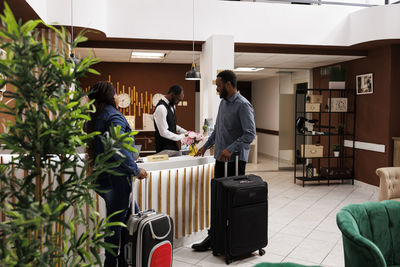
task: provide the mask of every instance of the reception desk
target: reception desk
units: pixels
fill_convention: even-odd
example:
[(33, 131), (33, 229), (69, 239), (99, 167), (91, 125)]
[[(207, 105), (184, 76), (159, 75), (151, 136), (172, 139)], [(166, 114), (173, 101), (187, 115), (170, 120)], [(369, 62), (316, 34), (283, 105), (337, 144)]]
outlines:
[(190, 236), (193, 234), (209, 227), (210, 219), (210, 186), (211, 178), (214, 177), (214, 160), (212, 156), (201, 157), (182, 156), (170, 158), (168, 161), (150, 162), (145, 162), (138, 165), (149, 173), (147, 180), (137, 180), (135, 183), (135, 198), (140, 208), (145, 210), (145, 207), (168, 214), (173, 218), (175, 229), (175, 247), (181, 246), (190, 241)]
[[(214, 177), (214, 160), (212, 156), (199, 157), (183, 156), (173, 157), (166, 161), (150, 162), (138, 163), (139, 167), (144, 168), (148, 173), (148, 178), (143, 180), (135, 180), (135, 187), (134, 198), (141, 209), (147, 208), (169, 214), (174, 219), (175, 235), (174, 247), (179, 247), (200, 238), (195, 235), (205, 235), (201, 231), (209, 228), (210, 222), (210, 186), (211, 178)], [(93, 193), (97, 201), (96, 208), (104, 218), (105, 216), (105, 205), (103, 199), (94, 192)], [(0, 154), (1, 162), (10, 162), (13, 156), (9, 154)], [(24, 172), (20, 170), (15, 170), (15, 175), (23, 177)], [(65, 217), (73, 216), (72, 208)]]

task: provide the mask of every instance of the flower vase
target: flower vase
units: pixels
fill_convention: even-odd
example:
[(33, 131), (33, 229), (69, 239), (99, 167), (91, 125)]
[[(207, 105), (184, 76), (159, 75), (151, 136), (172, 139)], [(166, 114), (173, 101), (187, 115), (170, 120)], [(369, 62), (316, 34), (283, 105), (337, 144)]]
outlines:
[(195, 156), (198, 150), (197, 146), (195, 145), (197, 144), (191, 144), (189, 147), (189, 155), (191, 156)]

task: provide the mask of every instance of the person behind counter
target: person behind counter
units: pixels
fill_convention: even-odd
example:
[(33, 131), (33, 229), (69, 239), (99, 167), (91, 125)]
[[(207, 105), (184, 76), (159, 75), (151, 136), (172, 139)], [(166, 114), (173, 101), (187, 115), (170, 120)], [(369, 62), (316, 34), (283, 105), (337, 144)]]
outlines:
[(153, 115), (154, 121), (155, 131), (155, 135), (156, 151), (157, 153), (163, 150), (174, 150), (178, 151), (179, 149), (177, 141), (181, 141), (185, 137), (184, 133), (188, 131), (177, 125), (177, 123), (175, 107), (179, 102), (183, 100), (184, 96), (183, 88), (178, 85), (173, 85), (168, 89), (168, 94), (161, 98), (156, 107)]
[[(106, 204), (106, 211), (107, 217), (117, 211), (123, 210), (123, 212), (116, 214), (110, 218), (110, 222), (125, 222), (129, 213), (129, 197), (131, 192), (130, 179), (131, 176), (136, 176), (140, 179), (146, 178), (147, 174), (145, 170), (138, 167), (134, 160), (134, 153), (121, 148), (120, 152), (125, 156), (124, 160), (114, 171), (124, 174), (123, 176), (117, 176), (106, 173), (100, 175), (97, 180), (101, 192), (97, 192), (104, 200)], [(88, 124), (88, 132), (98, 131), (102, 134), (110, 129), (111, 125), (117, 126), (121, 126), (121, 134), (132, 131), (127, 121), (121, 112), (116, 109), (118, 105), (118, 99), (114, 87), (109, 83), (104, 81), (98, 82), (92, 86), (88, 96), (90, 100), (95, 100), (96, 113), (91, 113), (91, 120)], [(104, 148), (100, 139), (97, 135), (89, 145), (88, 149), (89, 159), (93, 162), (97, 155), (103, 152)], [(105, 238), (105, 242), (117, 245), (113, 250), (117, 256), (121, 227), (119, 226), (113, 226), (109, 228), (114, 231), (113, 235)], [(105, 261), (104, 266), (117, 266), (117, 257), (106, 251), (105, 254)], [(117, 161), (122, 158), (116, 154), (109, 160)], [(135, 202), (135, 213), (139, 212), (139, 208)]]
[[(253, 108), (249, 101), (240, 94), (236, 87), (237, 83), (237, 78), (234, 72), (230, 70), (224, 70), (218, 74), (216, 79), (217, 91), (222, 99), (220, 103), (214, 130), (203, 147), (198, 150), (196, 156), (204, 156), (205, 151), (215, 144), (214, 157), (216, 159), (215, 168), (215, 180), (224, 176), (224, 170), (225, 162), (228, 162), (228, 176), (235, 176), (235, 158), (231, 156), (236, 152), (239, 154), (238, 175), (244, 175), (246, 164), (248, 160), (251, 143), (255, 137), (256, 131)], [(199, 251), (205, 251), (209, 249), (211, 244), (210, 234), (206, 239), (199, 243), (191, 245), (193, 249)]]

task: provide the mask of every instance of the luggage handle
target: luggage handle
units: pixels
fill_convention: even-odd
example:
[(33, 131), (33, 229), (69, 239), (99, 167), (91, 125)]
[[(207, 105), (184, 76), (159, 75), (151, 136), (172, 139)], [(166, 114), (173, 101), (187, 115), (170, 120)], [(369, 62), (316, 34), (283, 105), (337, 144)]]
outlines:
[(169, 224), (169, 228), (167, 233), (163, 236), (158, 236), (154, 233), (152, 225), (152, 222), (149, 222), (150, 229), (153, 239), (163, 239), (167, 237), (170, 233), (171, 231), (171, 223), (169, 218), (167, 218)]
[[(131, 188), (132, 196), (131, 211), (132, 215), (136, 214), (135, 212), (134, 195), (134, 184), (137, 178), (139, 177), (135, 176), (132, 176), (131, 179)], [(147, 179), (146, 178), (145, 185), (145, 209), (143, 210), (147, 210), (148, 204), (148, 199), (147, 195), (148, 189)]]
[[(235, 176), (238, 176), (238, 170), (239, 166), (238, 168), (239, 162), (239, 153), (237, 152), (233, 152), (231, 156), (235, 156)], [(225, 162), (224, 169), (224, 173), (225, 175), (223, 176), (228, 177), (228, 162)]]
[(238, 177), (235, 177), (234, 180), (248, 180), (248, 177), (246, 176), (242, 176)]

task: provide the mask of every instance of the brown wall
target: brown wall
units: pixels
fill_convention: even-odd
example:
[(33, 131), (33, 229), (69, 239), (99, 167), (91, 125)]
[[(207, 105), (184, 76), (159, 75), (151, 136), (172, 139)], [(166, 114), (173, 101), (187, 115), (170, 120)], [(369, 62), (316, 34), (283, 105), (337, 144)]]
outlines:
[[(184, 88), (185, 99), (183, 100), (188, 102), (187, 107), (181, 106), (177, 106), (177, 117), (178, 125), (188, 130), (194, 130), (195, 126), (195, 81), (187, 81), (184, 79), (186, 71), (190, 69), (191, 65), (179, 64), (164, 64), (142, 63), (110, 63), (106, 62), (97, 64), (93, 67), (102, 74), (100, 75), (91, 75), (81, 80), (81, 84), (83, 88), (93, 85), (96, 81), (108, 80), (110, 74), (114, 87), (119, 81), (119, 88), (122, 89), (122, 85), (125, 85), (125, 90), (127, 91), (129, 85), (132, 89), (134, 85), (138, 93), (148, 91), (146, 92), (153, 94), (157, 93), (166, 94), (171, 85), (178, 84)], [(142, 123), (136, 122), (137, 128), (139, 129)]]
[[(392, 166), (392, 162), (393, 146), (392, 137), (396, 136), (400, 136), (400, 106), (399, 102), (400, 98), (400, 79), (399, 75), (400, 71), (400, 46), (392, 46), (388, 45), (369, 50), (366, 58), (346, 62), (341, 64), (346, 70), (346, 88), (356, 88), (356, 75), (368, 73), (373, 73), (373, 94), (361, 95), (357, 95), (356, 108), (356, 141), (380, 144), (385, 145), (385, 153), (356, 149), (355, 158), (355, 179), (374, 185), (379, 185), (379, 179), (375, 172), (376, 168)], [(319, 76), (320, 68), (313, 70), (313, 80), (314, 88), (328, 88), (328, 78)]]
[(391, 68), (391, 80), (390, 103), (391, 110), (390, 115), (390, 130), (389, 135), (390, 139), (389, 141), (391, 145), (390, 148), (391, 149), (390, 153), (391, 159), (390, 163), (392, 163), (393, 153), (393, 144), (392, 137), (400, 137), (400, 78), (400, 45), (392, 45)]

